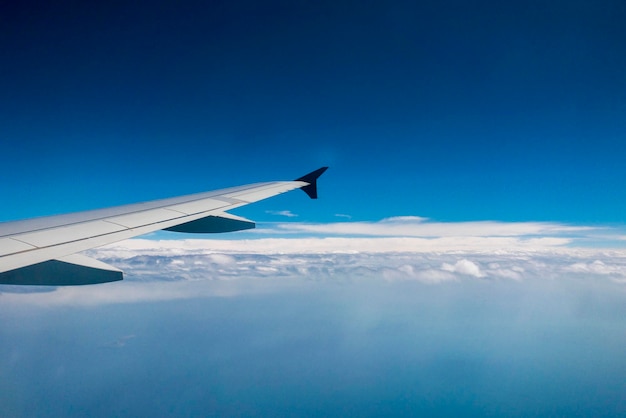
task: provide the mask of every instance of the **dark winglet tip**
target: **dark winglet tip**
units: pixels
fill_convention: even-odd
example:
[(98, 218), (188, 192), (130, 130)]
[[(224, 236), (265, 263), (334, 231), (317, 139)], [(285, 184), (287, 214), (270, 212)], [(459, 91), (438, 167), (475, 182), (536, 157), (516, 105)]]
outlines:
[(309, 184), (300, 188), (312, 199), (317, 199), (317, 180), (329, 167), (322, 167), (295, 180), (296, 181), (300, 181), (305, 182)]

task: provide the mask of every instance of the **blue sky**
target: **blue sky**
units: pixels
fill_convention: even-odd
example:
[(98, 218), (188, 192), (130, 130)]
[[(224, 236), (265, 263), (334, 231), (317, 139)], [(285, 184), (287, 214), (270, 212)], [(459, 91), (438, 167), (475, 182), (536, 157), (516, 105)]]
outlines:
[(333, 221), (338, 212), (359, 220), (376, 220), (391, 216), (414, 215), (444, 220), (556, 221), (574, 223), (619, 223), (624, 222), (626, 169), (622, 160), (626, 153), (625, 6), (619, 1), (581, 2), (373, 2), (238, 2), (186, 2), (184, 6), (166, 2), (138, 2), (131, 4), (43, 4), (24, 2), (2, 5), (0, 132), (3, 148), (0, 159), (4, 175), (1, 219), (13, 219), (128, 203), (263, 180), (292, 179), (325, 164), (332, 167), (322, 180), (321, 201), (312, 203), (293, 195), (259, 207), (256, 220), (272, 221), (266, 210), (291, 210), (307, 221)]

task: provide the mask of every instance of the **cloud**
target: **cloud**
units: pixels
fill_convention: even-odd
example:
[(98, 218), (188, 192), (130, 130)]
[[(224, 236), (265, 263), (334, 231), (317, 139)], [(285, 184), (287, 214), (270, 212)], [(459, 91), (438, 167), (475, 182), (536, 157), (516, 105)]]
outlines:
[[(91, 251), (90, 255), (121, 268), (136, 278), (146, 277), (159, 280), (193, 280), (278, 277), (313, 279), (332, 279), (339, 276), (401, 278), (431, 281), (472, 277), (476, 278), (520, 280), (524, 278), (555, 277), (562, 274), (581, 273), (618, 279), (626, 278), (626, 251), (618, 250), (574, 248), (558, 246), (548, 237), (548, 244), (537, 245), (543, 238), (528, 240), (531, 244), (525, 246), (510, 238), (494, 238), (499, 245), (477, 239), (471, 241), (474, 245), (463, 248), (449, 239), (433, 240), (441, 246), (427, 246), (428, 240), (412, 238), (379, 238), (278, 238), (247, 240), (130, 240)], [(515, 245), (503, 246), (503, 240)], [(486, 243), (492, 246), (480, 246)]]
[[(61, 287), (50, 293), (19, 294), (15, 293), (1, 293), (0, 298), (4, 304), (23, 306), (27, 303), (39, 305), (95, 305), (149, 301), (185, 299), (201, 297), (231, 297), (249, 293), (272, 291), (272, 286), (291, 284), (298, 287), (308, 282), (353, 283), (357, 284), (363, 281), (416, 282), (431, 285), (462, 283), (475, 279), (488, 284), (504, 281), (527, 282), (565, 280), (574, 278), (620, 286), (626, 285), (626, 252), (622, 250), (598, 250), (563, 248), (557, 249), (496, 251), (366, 252), (307, 252), (276, 253), (259, 246), (256, 252), (219, 251), (213, 246), (224, 242), (207, 240), (169, 241), (130, 240), (90, 252), (92, 255), (125, 271), (125, 281), (95, 286)], [(284, 239), (292, 244), (295, 239)]]
[[(261, 223), (256, 230), (251, 230), (250, 235), (263, 239), (293, 237), (301, 239), (314, 238), (323, 239), (323, 245), (328, 248), (334, 244), (338, 244), (337, 252), (358, 246), (372, 252), (372, 242), (383, 245), (381, 251), (403, 251), (419, 251), (438, 250), (443, 251), (472, 249), (494, 251), (499, 248), (505, 251), (522, 248), (535, 249), (551, 247), (624, 248), (624, 228), (599, 226), (573, 225), (555, 222), (512, 222), (492, 221), (440, 222), (417, 216), (398, 216), (375, 221), (316, 223), (295, 222), (287, 223)], [(311, 245), (313, 252), (321, 245), (322, 241), (311, 241), (306, 245)], [(375, 238), (388, 239), (371, 241)]]
[[(511, 223), (490, 221), (445, 223), (431, 221), (423, 217), (405, 216), (384, 219), (378, 222), (343, 222), (324, 224), (270, 224), (258, 231), (254, 239), (200, 239), (166, 240), (133, 239), (91, 251), (90, 255), (123, 269), (132, 277), (153, 280), (193, 280), (278, 277), (331, 280), (338, 276), (382, 278), (388, 280), (417, 280), (431, 283), (472, 278), (519, 281), (531, 277), (546, 278), (585, 273), (618, 281), (626, 279), (626, 251), (620, 249), (584, 248), (578, 244), (586, 243), (592, 235), (616, 237), (609, 229), (541, 222), (525, 222)], [(284, 230), (313, 231), (308, 235), (283, 234)], [(613, 237), (606, 242), (616, 242)]]
[[(95, 293), (92, 287), (76, 288), (60, 288), (51, 294), (32, 294), (2, 293), (3, 301), (38, 301), (42, 303), (78, 303), (82, 304), (129, 303), (144, 300), (179, 299), (207, 296), (223, 297), (249, 291), (252, 283), (266, 284), (275, 279), (296, 283), (315, 281), (340, 282), (366, 280), (411, 281), (429, 284), (452, 283), (478, 279), (482, 282), (544, 280), (555, 280), (574, 277), (620, 284), (626, 283), (626, 250), (619, 248), (603, 248), (599, 237), (608, 236), (607, 243), (620, 242), (614, 237), (624, 233), (613, 229), (546, 223), (469, 222), (449, 223), (433, 222), (421, 217), (397, 217), (375, 222), (345, 222), (326, 224), (292, 224), (296, 230), (304, 228), (315, 232), (308, 235), (284, 233), (285, 226), (272, 224), (245, 239), (222, 239), (234, 235), (223, 235), (218, 239), (131, 239), (86, 252), (91, 256), (122, 269), (125, 273), (125, 282), (101, 285)], [(191, 284), (203, 282), (222, 283), (208, 288)], [(584, 247), (595, 234), (598, 245), (592, 248)], [(351, 231), (349, 235), (341, 236), (338, 231)], [(437, 225), (441, 227), (438, 236), (433, 228)], [(11, 291), (0, 286), (0, 292)], [(411, 236), (406, 234), (421, 234), (426, 236)]]
[(308, 254), (343, 253), (421, 253), (462, 251), (485, 252), (536, 251), (561, 248), (573, 241), (571, 239), (551, 237), (528, 238), (522, 237), (448, 237), (436, 238), (370, 237), (275, 237), (269, 238), (227, 240), (223, 239), (216, 240), (206, 239), (164, 240), (135, 239), (126, 241), (122, 244), (114, 244), (98, 250), (98, 254), (117, 255), (124, 257), (130, 255), (156, 255), (166, 253), (171, 255), (182, 254), (234, 253), (243, 254)]
[(579, 261), (571, 264), (563, 268), (563, 271), (567, 272), (576, 273), (586, 276), (595, 275), (608, 276), (612, 277), (618, 281), (626, 283), (626, 272), (622, 265), (617, 264), (596, 259), (590, 262)]
[(338, 214), (333, 215), (336, 217), (348, 219), (351, 219), (352, 217), (351, 215), (338, 213)]
[(292, 212), (288, 210), (276, 211), (271, 210), (267, 210), (266, 213), (274, 215), (287, 217), (291, 218), (299, 216), (298, 215), (293, 213)]
[(453, 273), (458, 273), (475, 277), (479, 278), (481, 277), (485, 277), (485, 274), (481, 271), (479, 266), (475, 263), (469, 260), (465, 259), (458, 260), (454, 265), (452, 265), (444, 262), (441, 269)]
[(389, 217), (377, 222), (342, 222), (313, 224), (315, 223), (291, 223), (275, 224), (271, 226), (274, 232), (350, 236), (384, 236), (407, 237), (422, 237), (426, 238), (439, 237), (503, 237), (561, 235), (566, 234), (573, 235), (599, 229), (594, 227), (565, 225), (560, 223), (548, 222), (509, 222), (487, 221), (451, 222), (440, 222), (432, 221), (427, 218), (412, 216)]

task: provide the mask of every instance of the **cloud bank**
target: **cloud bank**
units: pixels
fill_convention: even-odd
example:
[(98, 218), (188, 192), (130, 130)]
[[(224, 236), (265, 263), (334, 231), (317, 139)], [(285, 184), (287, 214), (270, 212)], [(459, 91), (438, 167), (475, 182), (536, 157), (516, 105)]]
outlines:
[[(395, 217), (376, 222), (342, 222), (323, 224), (281, 223), (264, 225), (249, 239), (198, 239), (164, 240), (133, 239), (92, 251), (93, 256), (124, 269), (131, 278), (158, 280), (193, 280), (247, 278), (270, 278), (274, 277), (334, 280), (342, 279), (375, 278), (387, 280), (416, 280), (430, 283), (465, 280), (517, 280), (579, 275), (607, 278), (617, 282), (626, 281), (626, 249), (609, 248), (611, 243), (618, 242), (621, 232), (603, 228), (534, 222), (507, 223), (490, 221), (446, 223), (429, 221), (420, 217)], [(593, 242), (599, 242), (601, 236), (605, 245), (589, 246)]]
[[(427, 284), (482, 282), (545, 280), (599, 280), (619, 286), (626, 284), (626, 250), (618, 246), (611, 248), (616, 242), (623, 244), (623, 232), (615, 229), (536, 222), (510, 223), (488, 221), (449, 223), (433, 222), (417, 217), (398, 217), (375, 222), (344, 222), (325, 224), (280, 223), (263, 225), (247, 238), (219, 239), (132, 239), (86, 252), (91, 256), (122, 269), (125, 273), (125, 281), (119, 284), (103, 285), (96, 298), (89, 296), (85, 300), (97, 303), (188, 298), (198, 296), (198, 288), (171, 284), (163, 288), (164, 282), (178, 283), (255, 281), (262, 283), (274, 280), (299, 281), (357, 282), (361, 280), (412, 281)], [(236, 285), (200, 290), (207, 296), (226, 296), (240, 293), (242, 289)], [(55, 291), (67, 302), (90, 290), (61, 288)], [(45, 295), (15, 295), (14, 297), (49, 298)]]
[(617, 282), (626, 282), (626, 253), (622, 250), (601, 250), (545, 247), (501, 249), (495, 251), (481, 250), (426, 251), (422, 246), (416, 251), (407, 250), (408, 246), (384, 239), (380, 242), (353, 243), (349, 250), (336, 251), (342, 241), (319, 239), (268, 239), (264, 240), (230, 241), (193, 240), (169, 241), (132, 240), (93, 251), (93, 255), (106, 262), (118, 266), (134, 279), (167, 280), (192, 280), (248, 278), (293, 278), (335, 280), (366, 278), (380, 278), (388, 280), (418, 280), (426, 282), (436, 282), (474, 279), (491, 280), (536, 278), (553, 279), (564, 275), (608, 278)]
[(427, 218), (415, 216), (401, 216), (382, 219), (377, 222), (341, 222), (321, 224), (301, 223), (286, 223), (274, 225), (275, 232), (308, 233), (349, 236), (385, 236), (408, 237), (495, 237), (560, 235), (567, 234), (578, 234), (598, 229), (586, 226), (576, 226), (546, 222), (510, 222), (488, 221), (453, 222), (439, 222), (431, 221)]

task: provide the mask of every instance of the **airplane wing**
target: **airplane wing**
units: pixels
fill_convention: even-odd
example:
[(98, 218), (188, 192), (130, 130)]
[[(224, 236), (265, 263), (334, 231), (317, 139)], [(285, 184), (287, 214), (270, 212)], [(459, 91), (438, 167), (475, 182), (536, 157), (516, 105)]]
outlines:
[(75, 253), (159, 230), (193, 233), (206, 233), (227, 232), (255, 228), (254, 222), (231, 214), (226, 211), (299, 188), (313, 199), (317, 198), (317, 179), (328, 167), (323, 167), (293, 181), (280, 181), (259, 183), (166, 199), (89, 211), (17, 221), (0, 223), (0, 284), (37, 285), (78, 285), (104, 283), (123, 279), (122, 271), (97, 260)]

